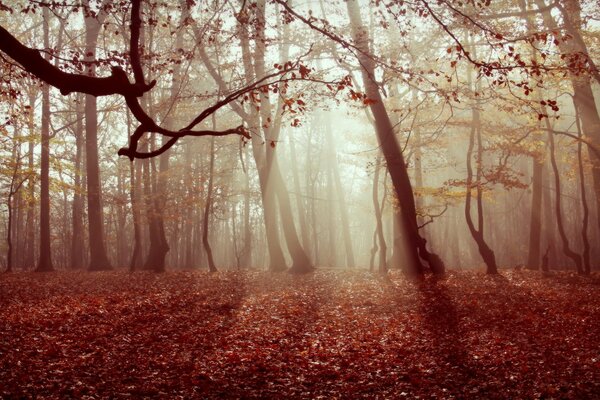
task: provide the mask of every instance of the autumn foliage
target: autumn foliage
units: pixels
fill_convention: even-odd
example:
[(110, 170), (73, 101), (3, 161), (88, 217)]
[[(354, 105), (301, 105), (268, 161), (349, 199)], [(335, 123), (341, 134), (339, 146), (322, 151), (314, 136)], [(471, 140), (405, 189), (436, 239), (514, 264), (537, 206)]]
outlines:
[(413, 282), (393, 273), (390, 279), (380, 280), (366, 273), (321, 271), (309, 276), (276, 275), (260, 272), (219, 273), (177, 272), (163, 274), (111, 272), (102, 273), (6, 274), (0, 281), (0, 396), (7, 398), (35, 397), (52, 398), (124, 398), (129, 397), (192, 398), (472, 398), (592, 398), (600, 394), (600, 281), (596, 278), (586, 278), (560, 274), (544, 277), (531, 273), (516, 272), (505, 277), (487, 277), (476, 273), (453, 272), (443, 279)]

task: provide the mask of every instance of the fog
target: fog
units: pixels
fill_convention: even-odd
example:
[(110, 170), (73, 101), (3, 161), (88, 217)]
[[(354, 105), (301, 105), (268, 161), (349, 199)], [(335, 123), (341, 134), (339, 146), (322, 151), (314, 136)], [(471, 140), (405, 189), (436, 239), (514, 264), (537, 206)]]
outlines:
[[(39, 62), (2, 46), (1, 125), (2, 141), (0, 236), (7, 239), (0, 250), (4, 267), (12, 270), (83, 269), (215, 270), (242, 269), (307, 272), (315, 268), (356, 268), (384, 272), (389, 269), (439, 272), (437, 258), (449, 269), (559, 269), (590, 273), (600, 258), (598, 126), (598, 10), (591, 0), (548, 9), (543, 1), (508, 1), (493, 5), (416, 2), (260, 1), (143, 2), (137, 39), (129, 21), (132, 6), (96, 1), (82, 7), (57, 4), (45, 8), (36, 3), (14, 1), (1, 8), (0, 22), (20, 43), (40, 50), (48, 66), (73, 74), (56, 79), (31, 65)], [(88, 89), (68, 82), (76, 74), (109, 78), (117, 66), (124, 69), (130, 81), (111, 90), (108, 81)], [(148, 84), (142, 94), (127, 92)]]

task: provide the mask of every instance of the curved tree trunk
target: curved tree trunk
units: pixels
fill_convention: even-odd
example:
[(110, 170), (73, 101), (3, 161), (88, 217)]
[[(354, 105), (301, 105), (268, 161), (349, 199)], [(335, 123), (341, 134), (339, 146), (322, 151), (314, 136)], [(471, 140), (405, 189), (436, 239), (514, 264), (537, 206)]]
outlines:
[[(584, 135), (595, 148), (600, 147), (600, 116), (592, 88), (590, 76), (580, 71), (574, 71), (577, 73), (569, 74), (574, 94), (573, 99), (581, 118), (581, 127)], [(570, 40), (560, 40), (558, 45), (563, 56), (577, 54), (590, 60), (589, 53), (580, 33), (581, 23), (581, 6), (579, 1), (568, 1), (559, 7), (564, 22), (560, 28), (555, 19), (548, 10), (542, 12), (544, 23), (549, 30), (557, 32), (562, 31), (570, 36)], [(596, 199), (597, 223), (600, 229), (600, 156), (593, 150), (592, 146), (587, 146), (589, 158), (592, 164), (592, 171), (593, 185)], [(538, 9), (546, 9), (545, 0), (535, 0)]]
[(435, 254), (428, 251), (426, 247), (426, 240), (420, 236), (417, 223), (415, 201), (405, 161), (396, 137), (375, 78), (375, 63), (372, 58), (368, 56), (368, 35), (363, 25), (357, 0), (348, 0), (346, 4), (351, 23), (352, 34), (355, 44), (360, 51), (357, 56), (362, 67), (361, 70), (367, 96), (373, 102), (369, 105), (375, 121), (377, 137), (391, 177), (396, 195), (402, 209), (402, 226), (407, 242), (407, 273), (420, 276), (424, 271), (420, 258), (427, 262), (431, 271), (436, 274), (444, 272), (444, 265), (440, 258)]
[[(494, 253), (485, 240), (484, 235), (484, 227), (483, 208), (481, 184), (482, 145), (481, 140), (481, 126), (479, 110), (475, 108), (472, 110), (473, 116), (472, 124), (467, 155), (467, 173), (466, 190), (465, 213), (466, 221), (470, 232), (478, 247), (479, 252), (483, 260), (486, 265), (488, 274), (497, 274), (498, 272)], [(472, 191), (474, 185), (476, 189), (476, 197), (478, 217), (478, 228), (475, 227), (471, 215), (471, 211)], [(477, 164), (476, 182), (473, 184), (473, 170), (472, 165), (473, 151), (476, 132), (478, 145), (476, 165)]]
[[(375, 165), (372, 192), (372, 199), (376, 221), (376, 226), (373, 238), (373, 247), (371, 250), (371, 255), (370, 270), (373, 271), (375, 254), (379, 251), (379, 265), (378, 272), (381, 274), (387, 273), (386, 258), (387, 247), (383, 230), (382, 211), (382, 207), (379, 200), (379, 193), (381, 166), (381, 155), (378, 154)], [(379, 247), (377, 244), (379, 241)], [(382, 199), (383, 204), (384, 199)]]
[[(262, 142), (258, 133), (260, 130), (260, 122), (258, 114), (255, 108), (252, 108), (249, 113), (244, 113), (242, 109), (237, 112), (244, 116), (249, 129), (252, 133), (252, 150), (259, 177), (259, 184), (261, 191), (261, 197), (263, 205), (263, 215), (265, 226), (265, 231), (269, 256), (269, 270), (274, 271), (282, 271), (287, 268), (285, 257), (282, 250), (279, 236), (278, 223), (278, 219), (275, 208), (276, 202), (275, 197), (273, 192), (267, 190), (267, 186), (268, 176), (266, 164), (266, 158), (264, 150), (265, 143)], [(254, 81), (256, 74), (253, 67), (247, 28), (240, 22), (240, 38), (246, 83), (249, 84)], [(220, 77), (212, 76), (216, 79), (220, 79)]]
[[(272, 108), (268, 94), (261, 90), (260, 94), (261, 104), (260, 110), (263, 130), (267, 141), (266, 150), (266, 193), (273, 191), (277, 198), (281, 219), (282, 228), (286, 242), (292, 261), (292, 265), (289, 271), (295, 273), (306, 273), (314, 269), (310, 260), (303, 248), (298, 237), (294, 221), (288, 192), (280, 170), (276, 152), (280, 134), (282, 100), (281, 96), (273, 116)], [(265, 17), (266, 0), (258, 0), (256, 9), (257, 15), (254, 65), (256, 76), (260, 77), (266, 76), (265, 65), (266, 42), (265, 31), (266, 22)], [(287, 58), (289, 44), (285, 43), (281, 58)], [(289, 26), (284, 25), (284, 37), (288, 37)]]
[(560, 177), (555, 155), (555, 145), (554, 136), (550, 125), (546, 118), (549, 143), (550, 143), (550, 158), (555, 180), (556, 189), (555, 210), (558, 230), (562, 241), (564, 254), (571, 259), (575, 263), (577, 272), (582, 274), (583, 272), (581, 256), (572, 250), (570, 247), (569, 241), (564, 228), (561, 209), (561, 194)]

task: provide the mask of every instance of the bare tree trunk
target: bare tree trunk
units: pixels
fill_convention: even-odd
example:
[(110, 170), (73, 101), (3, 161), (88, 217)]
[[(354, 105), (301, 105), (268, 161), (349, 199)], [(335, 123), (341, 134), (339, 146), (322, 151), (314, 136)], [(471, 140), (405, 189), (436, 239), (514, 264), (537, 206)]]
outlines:
[(375, 78), (375, 61), (367, 55), (369, 51), (368, 44), (368, 36), (361, 19), (359, 7), (356, 0), (349, 0), (346, 2), (351, 24), (352, 34), (355, 44), (360, 51), (357, 56), (362, 67), (361, 70), (367, 96), (372, 101), (370, 106), (375, 122), (377, 137), (383, 153), (393, 184), (395, 192), (402, 209), (402, 227), (407, 241), (408, 259), (407, 273), (415, 275), (422, 274), (424, 269), (420, 257), (428, 263), (431, 271), (435, 273), (443, 273), (444, 269), (443, 263), (437, 255), (428, 251), (426, 247), (426, 240), (420, 236), (417, 223), (415, 201), (405, 161), (396, 137)]
[(132, 210), (132, 216), (134, 232), (134, 243), (129, 267), (130, 271), (140, 268), (142, 264), (142, 242), (140, 222), (141, 217), (140, 204), (141, 200), (140, 196), (141, 188), (140, 184), (141, 182), (141, 163), (136, 164), (132, 161), (130, 164), (130, 195)]
[(83, 95), (76, 96), (76, 116), (77, 120), (75, 128), (75, 132), (76, 150), (74, 164), (74, 188), (72, 208), (72, 233), (70, 261), (70, 267), (74, 269), (82, 269), (84, 266), (84, 248), (82, 245), (82, 239), (84, 235), (83, 216), (83, 206), (82, 170), (82, 156), (84, 143), (83, 134), (83, 120), (84, 116), (83, 101)]
[[(281, 271), (287, 268), (285, 259), (280, 242), (278, 228), (278, 220), (276, 212), (275, 196), (273, 191), (267, 190), (268, 175), (264, 147), (266, 143), (262, 143), (259, 134), (261, 124), (256, 110), (252, 109), (249, 114), (247, 122), (249, 129), (252, 133), (252, 149), (259, 176), (259, 182), (263, 206), (263, 213), (268, 250), (270, 259), (269, 268), (272, 271)], [(252, 66), (248, 33), (244, 25), (240, 22), (240, 38), (242, 50), (242, 57), (244, 65), (246, 82), (248, 84), (252, 83), (257, 74)]]
[[(40, 272), (53, 271), (51, 252), (50, 223), (50, 206), (49, 183), (49, 170), (50, 110), (49, 87), (45, 82), (42, 86), (42, 111), (41, 134), (41, 160), (40, 183), (40, 252), (38, 265), (36, 271)], [(49, 49), (49, 12), (47, 7), (43, 7), (43, 34), (44, 48)], [(49, 55), (45, 53), (44, 57), (49, 61)]]
[[(320, 160), (321, 156), (315, 157), (314, 150), (306, 152), (306, 160), (305, 162), (307, 166), (306, 183), (307, 190), (310, 201), (310, 215), (311, 223), (310, 223), (312, 238), (312, 242), (314, 246), (314, 261), (316, 265), (320, 265), (320, 251), (318, 230), (317, 207), (316, 183), (317, 183), (320, 171), (319, 165), (315, 166), (311, 161), (316, 158)], [(308, 144), (309, 142), (309, 149), (312, 142), (313, 130), (311, 129), (309, 133)], [(313, 175), (313, 167), (314, 169), (314, 178)]]
[(532, 195), (529, 240), (529, 247), (527, 264), (526, 265), (528, 269), (537, 269), (540, 267), (541, 239), (541, 224), (542, 202), (542, 185), (543, 163), (538, 157), (534, 156), (532, 159), (533, 168), (532, 183)]
[[(90, 271), (108, 270), (112, 268), (105, 249), (104, 227), (102, 203), (102, 191), (100, 177), (98, 149), (98, 139), (97, 100), (94, 96), (86, 95), (85, 102), (85, 122), (86, 138), (85, 142), (86, 156), (87, 183), (88, 222), (90, 249), (90, 262), (88, 267)], [(84, 61), (87, 61), (87, 75), (95, 77), (96, 46), (99, 33), (103, 21), (106, 16), (102, 4), (100, 14), (95, 18), (88, 12), (85, 17), (86, 44)], [(84, 1), (85, 8), (89, 8), (89, 1)]]
[[(305, 273), (313, 270), (312, 264), (301, 245), (296, 230), (291, 208), (288, 192), (279, 167), (276, 150), (281, 126), (281, 114), (282, 102), (280, 97), (280, 103), (275, 109), (276, 114), (274, 119), (268, 93), (260, 91), (261, 106), (260, 110), (262, 121), (263, 130), (268, 143), (266, 147), (266, 189), (268, 194), (272, 190), (277, 198), (281, 219), (282, 228), (286, 242), (292, 261), (290, 272), (297, 273)], [(256, 10), (257, 14), (256, 33), (256, 47), (254, 60), (256, 76), (266, 76), (265, 65), (266, 40), (265, 33), (265, 12), (266, 0), (258, 0)], [(285, 43), (286, 49), (281, 52), (287, 56), (289, 44)], [(290, 30), (286, 24), (283, 29)], [(284, 36), (288, 36), (284, 31)]]
[(581, 256), (573, 251), (570, 247), (568, 239), (564, 228), (561, 209), (561, 194), (560, 177), (555, 155), (555, 145), (554, 136), (550, 125), (546, 118), (546, 122), (548, 133), (548, 137), (550, 145), (550, 159), (554, 174), (556, 188), (555, 189), (556, 194), (555, 205), (555, 210), (558, 230), (562, 241), (564, 254), (571, 259), (575, 263), (577, 272), (582, 274), (583, 272)]
[(15, 199), (15, 195), (18, 194), (21, 187), (24, 182), (19, 176), (21, 165), (21, 159), (19, 137), (19, 131), (17, 125), (14, 125), (15, 131), (13, 139), (13, 144), (12, 157), (14, 165), (10, 178), (10, 182), (7, 200), (7, 209), (8, 213), (7, 218), (7, 236), (6, 240), (7, 244), (7, 255), (6, 272), (12, 272), (14, 255), (13, 252), (13, 238), (17, 238), (14, 231), (14, 226), (13, 222), (14, 218), (14, 212), (15, 208), (13, 202)]
[[(473, 116), (472, 124), (467, 155), (467, 173), (466, 190), (465, 213), (466, 221), (470, 232), (478, 247), (479, 252), (483, 260), (486, 265), (488, 274), (498, 274), (494, 252), (487, 243), (484, 236), (484, 224), (481, 182), (482, 160), (483, 152), (481, 140), (481, 124), (478, 105), (475, 105), (472, 112)], [(476, 229), (471, 214), (471, 203), (473, 186), (476, 190), (476, 196), (478, 219), (478, 225)], [(476, 180), (473, 184), (473, 174), (472, 163), (475, 135), (477, 135)]]
[(294, 139), (290, 138), (290, 151), (291, 167), (293, 178), (293, 182), (297, 207), (302, 240), (302, 244), (305, 249), (311, 249), (311, 245), (306, 218), (306, 209), (304, 199), (301, 191), (297, 157), (296, 154), (296, 148)]
[(543, 228), (545, 239), (546, 249), (542, 258), (542, 266), (543, 271), (548, 271), (549, 266), (556, 262), (555, 239), (555, 225), (551, 223), (555, 216), (552, 210), (552, 190), (549, 176), (550, 174), (549, 167), (550, 162), (548, 158), (545, 163), (544, 168), (544, 172), (542, 176), (543, 191), (542, 195), (543, 217)]
[[(159, 166), (158, 177), (154, 176), (156, 182), (152, 196), (152, 217), (150, 223), (150, 247), (145, 267), (148, 269), (152, 269), (156, 272), (163, 272), (165, 269), (165, 259), (170, 249), (169, 245), (166, 238), (163, 215), (167, 200), (167, 194), (169, 162), (169, 152), (163, 152), (159, 158)], [(170, 92), (170, 101), (173, 106), (169, 109), (164, 121), (165, 128), (170, 129), (173, 127), (173, 115), (176, 111), (176, 101), (181, 85), (181, 63), (175, 63), (172, 69), (172, 78)], [(179, 49), (183, 48), (183, 38), (185, 22), (189, 16), (189, 9), (184, 2), (180, 1), (181, 14), (180, 19), (180, 27), (177, 31), (175, 43), (175, 48)], [(169, 138), (163, 135), (161, 145), (165, 145)], [(152, 37), (150, 37), (150, 45), (152, 45)]]
[[(424, 189), (423, 188), (423, 182), (422, 159), (421, 138), (421, 134), (420, 129), (417, 125), (413, 130), (414, 136), (414, 161), (415, 187), (417, 191)], [(415, 200), (417, 212), (417, 222), (420, 227), (423, 223), (423, 218), (422, 216), (424, 204), (423, 198), (421, 193), (417, 193)]]
[[(590, 255), (590, 243), (588, 235), (589, 215), (589, 209), (587, 199), (585, 183), (585, 173), (582, 152), (582, 140), (579, 139), (577, 148), (578, 156), (578, 163), (581, 198), (583, 213), (583, 221), (581, 231), (583, 246), (583, 252), (582, 256), (583, 262), (583, 272), (587, 275), (591, 274)], [(574, 105), (576, 113), (576, 122), (578, 133), (578, 137), (582, 139), (583, 134), (581, 129), (580, 118), (577, 105)]]
[[(527, 268), (532, 270), (540, 268), (541, 234), (542, 221), (541, 217), (542, 209), (542, 202), (543, 162), (542, 154), (532, 156), (532, 194), (530, 216), (530, 225), (529, 240), (528, 259), (526, 265)], [(527, 28), (529, 35), (535, 32), (535, 25), (531, 16), (527, 15), (525, 18)], [(519, 5), (522, 12), (527, 13), (527, 4), (525, 0), (519, 0)], [(533, 45), (531, 48), (531, 55), (532, 59), (537, 61), (537, 51)]]
[[(27, 188), (27, 206), (25, 234), (25, 253), (23, 263), (25, 268), (32, 268), (35, 261), (35, 252), (36, 248), (35, 237), (35, 175), (31, 174), (28, 179)], [(37, 91), (31, 90), (29, 94), (29, 103), (30, 111), (28, 117), (28, 129), (29, 133), (28, 146), (28, 167), (29, 171), (34, 171), (34, 162), (35, 128), (34, 118), (35, 100)]]
[[(374, 254), (379, 249), (379, 267), (378, 272), (384, 275), (387, 271), (386, 259), (387, 247), (383, 229), (382, 212), (382, 207), (380, 203), (378, 194), (379, 188), (379, 180), (381, 168), (381, 154), (378, 154), (376, 161), (374, 173), (372, 193), (372, 198), (376, 221), (376, 237), (379, 243), (379, 246), (375, 245), (375, 242), (372, 250), (371, 263), (370, 269), (373, 270)], [(384, 199), (382, 199), (383, 204)]]
[(117, 160), (116, 166), (117, 170), (117, 185), (118, 201), (116, 205), (115, 231), (116, 235), (116, 255), (117, 265), (120, 267), (126, 265), (126, 234), (125, 230), (126, 222), (126, 217), (125, 202), (127, 198), (127, 195), (125, 191), (125, 178), (126, 172), (124, 172), (120, 161), (125, 161), (123, 160)]
[[(214, 261), (211, 247), (208, 238), (212, 201), (214, 174), (215, 148), (215, 140), (213, 135), (210, 140), (211, 140), (209, 175), (208, 187), (204, 211), (202, 240), (206, 252), (209, 269), (210, 272), (216, 272), (217, 270)], [(213, 113), (213, 129), (216, 129), (216, 121)]]
[(325, 118), (325, 133), (328, 149), (330, 166), (333, 176), (333, 182), (335, 186), (335, 191), (337, 199), (336, 203), (339, 210), (342, 224), (342, 231), (346, 257), (346, 266), (349, 268), (355, 268), (355, 260), (354, 253), (350, 231), (347, 205), (345, 200), (344, 191), (342, 186), (336, 154), (332, 129), (329, 114)]
[[(570, 74), (574, 94), (573, 98), (581, 118), (581, 125), (584, 136), (591, 142), (592, 146), (588, 146), (588, 153), (592, 166), (592, 174), (596, 199), (597, 223), (600, 228), (600, 156), (592, 149), (600, 147), (600, 117), (592, 89), (590, 76), (585, 73)], [(579, 1), (569, 1), (564, 3), (567, 7), (559, 6), (564, 22), (561, 30), (549, 11), (542, 12), (544, 23), (549, 30), (558, 32), (562, 30), (570, 36), (570, 40), (560, 40), (558, 45), (563, 55), (577, 54), (589, 58), (589, 53), (585, 43), (582, 39), (580, 31), (581, 23), (581, 6)], [(538, 9), (545, 8), (545, 0), (535, 0)]]
[(326, 203), (328, 231), (328, 263), (330, 267), (337, 267), (336, 230), (336, 226), (334, 210), (335, 198), (334, 199), (332, 168), (332, 160), (328, 157), (326, 164), (326, 187), (327, 199)]

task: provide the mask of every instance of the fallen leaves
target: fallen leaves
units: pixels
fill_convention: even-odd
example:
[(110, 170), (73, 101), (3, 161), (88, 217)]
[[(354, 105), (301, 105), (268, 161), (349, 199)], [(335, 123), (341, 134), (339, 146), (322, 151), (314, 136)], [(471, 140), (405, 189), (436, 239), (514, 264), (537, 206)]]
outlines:
[(400, 398), (591, 398), (600, 393), (600, 285), (598, 280), (559, 275), (547, 279), (532, 273), (513, 273), (504, 278), (492, 278), (473, 273), (451, 273), (445, 279), (410, 282), (395, 274), (386, 282), (365, 273), (324, 270), (305, 276), (251, 272), (223, 272), (211, 275), (198, 272), (174, 272), (161, 275), (117, 272), (97, 273), (7, 274), (0, 277), (0, 397), (139, 397), (352, 398), (363, 397)]

